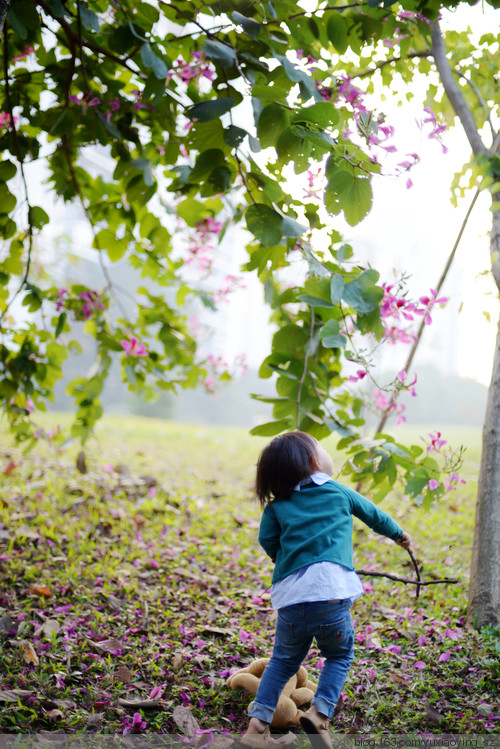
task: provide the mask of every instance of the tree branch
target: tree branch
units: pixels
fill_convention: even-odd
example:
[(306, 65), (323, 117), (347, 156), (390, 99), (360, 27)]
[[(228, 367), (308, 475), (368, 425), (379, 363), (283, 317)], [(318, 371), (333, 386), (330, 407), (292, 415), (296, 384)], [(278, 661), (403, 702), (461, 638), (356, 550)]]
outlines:
[(359, 73), (352, 74), (352, 78), (356, 77), (359, 78), (370, 76), (378, 70), (390, 64), (399, 62), (409, 58), (426, 58), (432, 56), (431, 50), (425, 50), (421, 51), (416, 51), (408, 54), (404, 57), (391, 57), (378, 62), (371, 68)]
[(1, 38), (3, 29), (5, 21), (9, 8), (10, 4), (10, 0), (0, 0), (0, 40)]
[(488, 150), (482, 140), (472, 113), (464, 97), (462, 92), (455, 79), (451, 68), (446, 56), (446, 50), (443, 38), (440, 31), (439, 23), (436, 21), (430, 23), (432, 44), (432, 53), (444, 88), (450, 102), (464, 129), (474, 154), (484, 153), (487, 154)]
[[(460, 242), (473, 209), (481, 191), (479, 187), (475, 193), (462, 224), (452, 249), (436, 287), (436, 291), (439, 293), (445, 281), (457, 251)], [(426, 326), (424, 316), (419, 326), (415, 340), (410, 350), (408, 357), (404, 366), (404, 370), (408, 373), (421, 340)], [(393, 391), (388, 407), (383, 412), (380, 420), (375, 430), (375, 434), (382, 432), (396, 400), (397, 396), (396, 391)]]

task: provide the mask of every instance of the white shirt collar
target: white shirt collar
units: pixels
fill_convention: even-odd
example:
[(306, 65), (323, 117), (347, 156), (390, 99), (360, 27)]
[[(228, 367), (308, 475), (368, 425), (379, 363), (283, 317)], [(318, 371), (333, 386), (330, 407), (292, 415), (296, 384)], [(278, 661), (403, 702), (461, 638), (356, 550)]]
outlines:
[(332, 478), (324, 472), (316, 472), (307, 477), (299, 482), (294, 488), (295, 491), (300, 491), (303, 484), (313, 481), (316, 485), (321, 486)]

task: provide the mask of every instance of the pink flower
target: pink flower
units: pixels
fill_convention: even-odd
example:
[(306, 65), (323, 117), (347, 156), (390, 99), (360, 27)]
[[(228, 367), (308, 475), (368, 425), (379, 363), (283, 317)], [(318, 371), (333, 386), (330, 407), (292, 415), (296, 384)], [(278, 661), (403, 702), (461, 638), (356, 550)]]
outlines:
[(350, 382), (356, 382), (361, 380), (365, 377), (367, 376), (367, 372), (364, 370), (359, 370), (358, 369), (355, 375), (350, 375), (348, 379), (349, 379)]
[(436, 489), (440, 486), (440, 484), (437, 480), (433, 479), (431, 479), (428, 484), (428, 487), (430, 491), (434, 491)]
[(22, 53), (12, 58), (12, 62), (16, 62), (17, 61), (26, 59), (27, 56), (33, 54), (35, 49), (31, 46), (26, 45), (24, 48)]
[(427, 447), (427, 452), (439, 452), (444, 445), (447, 444), (447, 440), (441, 439), (441, 432), (436, 430), (436, 433), (429, 433), (428, 435), (431, 439), (430, 443)]
[(450, 656), (451, 654), (449, 650), (440, 655), (438, 659), (438, 662), (447, 662), (450, 658)]
[(82, 307), (81, 311), (85, 319), (91, 318), (94, 313), (105, 309), (105, 307), (100, 296), (98, 292), (90, 290), (81, 293), (80, 296), (85, 302)]
[(143, 357), (148, 356), (148, 352), (145, 344), (139, 342), (136, 338), (131, 336), (128, 340), (126, 339), (121, 340), (120, 342), (127, 355), (130, 356)]
[(64, 306), (64, 296), (69, 294), (68, 290), (64, 289), (65, 288), (61, 288), (57, 290), (57, 294), (58, 300), (56, 307), (56, 311), (59, 312)]
[(425, 662), (421, 661), (417, 661), (413, 664), (413, 668), (420, 670), (426, 669), (427, 665)]

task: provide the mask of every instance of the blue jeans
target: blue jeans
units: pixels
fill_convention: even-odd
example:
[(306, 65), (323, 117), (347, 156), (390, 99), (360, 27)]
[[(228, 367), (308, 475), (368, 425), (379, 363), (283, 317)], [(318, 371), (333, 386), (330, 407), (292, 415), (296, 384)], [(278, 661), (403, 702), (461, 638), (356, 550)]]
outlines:
[(314, 637), (325, 661), (320, 677), (316, 693), (312, 701), (320, 713), (331, 719), (354, 656), (354, 633), (350, 611), (350, 599), (335, 603), (324, 601), (300, 603), (279, 609), (272, 657), (263, 674), (249, 715), (270, 723), (281, 693), (286, 683), (299, 669), (309, 649)]

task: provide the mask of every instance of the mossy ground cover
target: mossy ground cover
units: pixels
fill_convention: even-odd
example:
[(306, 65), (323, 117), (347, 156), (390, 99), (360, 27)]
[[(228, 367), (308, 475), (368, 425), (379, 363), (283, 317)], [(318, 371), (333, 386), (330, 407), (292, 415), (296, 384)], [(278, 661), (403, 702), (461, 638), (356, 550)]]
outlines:
[[(184, 426), (151, 420), (106, 420), (101, 424), (98, 436), (86, 449), (87, 473), (81, 474), (75, 467), (76, 447), (60, 452), (46, 447), (27, 456), (4, 441), (1, 451), (0, 550), (0, 731), (22, 733), (59, 730), (69, 733), (182, 733), (172, 714), (178, 705), (189, 709), (201, 728), (234, 734), (244, 730), (249, 696), (226, 688), (226, 675), (271, 651), (274, 615), (266, 596), (273, 567), (256, 544), (259, 510), (251, 495), (255, 460), (265, 441), (249, 437), (244, 430)], [(424, 579), (460, 577), (458, 585), (428, 585), (415, 600), (413, 588), (381, 578), (363, 577), (366, 593), (353, 609), (357, 635), (357, 657), (344, 689), (344, 707), (333, 729), (343, 733), (413, 732), (494, 733), (499, 731), (500, 638), (497, 631), (470, 632), (465, 627), (467, 582), (479, 453), (478, 434), (470, 432), (462, 440), (471, 445), (463, 472), (467, 481), (427, 514), (395, 494), (382, 504), (412, 536)], [(356, 566), (412, 578), (413, 573), (407, 553), (356, 523), (354, 535)], [(321, 658), (313, 648), (306, 662), (311, 678), (317, 679)], [(138, 699), (146, 701), (142, 708), (126, 703)]]

